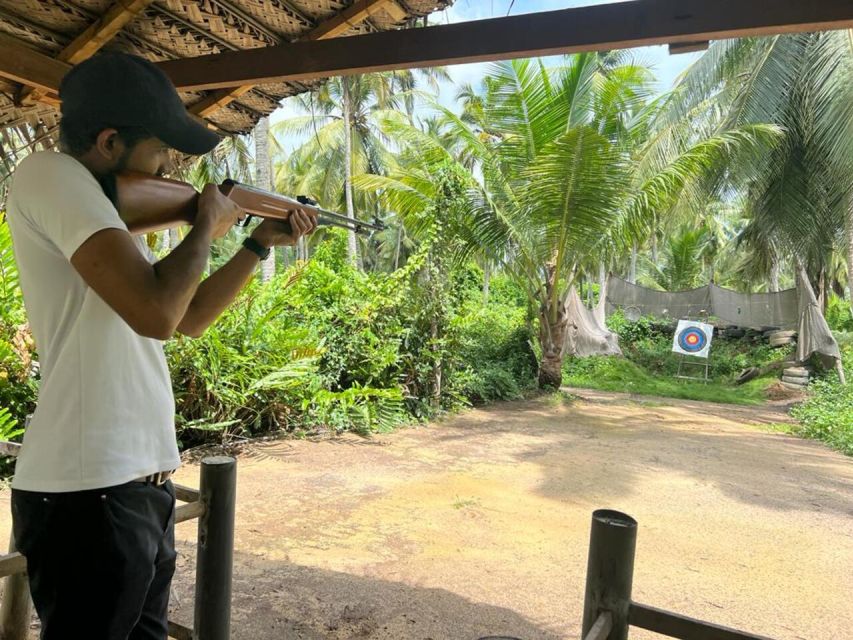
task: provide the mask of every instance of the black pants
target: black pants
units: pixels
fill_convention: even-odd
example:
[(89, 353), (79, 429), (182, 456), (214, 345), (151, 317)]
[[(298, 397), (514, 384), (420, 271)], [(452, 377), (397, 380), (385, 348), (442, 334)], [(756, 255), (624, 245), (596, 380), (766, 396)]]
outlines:
[(170, 585), (175, 568), (174, 527), (175, 493), (170, 481), (161, 486), (135, 482), (108, 488), (66, 493), (47, 493), (12, 490), (13, 530), (18, 549), (26, 558), (31, 594), (42, 625), (41, 640), (165, 640), (167, 636), (167, 615)]

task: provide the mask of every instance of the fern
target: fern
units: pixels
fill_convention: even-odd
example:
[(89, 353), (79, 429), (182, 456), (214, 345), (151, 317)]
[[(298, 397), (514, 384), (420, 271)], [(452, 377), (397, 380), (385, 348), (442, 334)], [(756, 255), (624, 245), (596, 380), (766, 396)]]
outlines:
[(18, 427), (18, 421), (13, 417), (8, 409), (0, 407), (0, 440), (8, 441), (20, 435), (24, 432), (24, 428)]

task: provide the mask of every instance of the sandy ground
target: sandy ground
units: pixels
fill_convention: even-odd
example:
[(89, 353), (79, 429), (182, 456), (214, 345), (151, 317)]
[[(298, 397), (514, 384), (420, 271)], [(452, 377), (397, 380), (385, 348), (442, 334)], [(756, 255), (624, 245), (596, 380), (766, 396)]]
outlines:
[[(549, 399), (495, 405), (436, 424), (366, 439), (351, 436), (317, 442), (287, 440), (249, 444), (239, 451), (233, 621), (233, 639), (475, 640), (486, 635), (505, 635), (527, 640), (579, 638), (591, 512), (597, 508), (615, 508), (631, 515), (639, 521), (634, 600), (782, 640), (853, 639), (853, 461), (818, 444), (775, 433), (759, 424), (784, 420), (777, 408), (747, 409), (703, 403), (637, 399), (585, 390), (572, 404)], [(173, 598), (173, 619), (188, 625), (192, 616), (195, 522), (177, 527), (181, 554)], [(197, 487), (198, 466), (190, 462), (179, 473), (179, 482)], [(0, 494), (0, 532), (9, 531), (8, 493)], [(647, 639), (662, 637), (632, 628), (630, 638)]]

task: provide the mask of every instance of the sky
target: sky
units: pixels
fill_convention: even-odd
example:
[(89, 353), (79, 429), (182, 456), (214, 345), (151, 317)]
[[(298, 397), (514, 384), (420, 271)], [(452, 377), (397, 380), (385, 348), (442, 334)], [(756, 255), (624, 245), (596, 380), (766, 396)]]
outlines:
[[(452, 6), (444, 11), (433, 14), (434, 22), (453, 23), (514, 15), (612, 3), (618, 0), (514, 0), (456, 0)], [(700, 57), (699, 53), (685, 54), (670, 56), (666, 46), (635, 48), (638, 61), (650, 67), (658, 78), (661, 92), (665, 91), (672, 87), (676, 79), (689, 65)], [(485, 74), (488, 63), (454, 65), (447, 68), (455, 83), (471, 83), (475, 85)], [(451, 107), (453, 87), (442, 87), (441, 103)]]
[[(432, 24), (447, 24), (530, 13), (612, 3), (618, 0), (455, 0), (454, 4), (446, 10), (432, 14), (431, 19)], [(666, 46), (635, 49), (637, 61), (651, 68), (659, 81), (659, 88), (662, 93), (672, 87), (678, 75), (702, 55), (695, 53), (670, 56)], [(490, 63), (475, 63), (477, 64), (454, 65), (446, 67), (454, 83), (442, 83), (440, 89), (439, 102), (452, 110), (457, 110), (455, 100), (457, 85), (468, 83), (477, 88), (480, 80), (486, 73)], [(272, 123), (303, 113), (296, 110), (285, 100), (282, 107), (272, 114), (271, 119)], [(285, 147), (293, 147), (286, 143), (294, 141), (285, 141)]]

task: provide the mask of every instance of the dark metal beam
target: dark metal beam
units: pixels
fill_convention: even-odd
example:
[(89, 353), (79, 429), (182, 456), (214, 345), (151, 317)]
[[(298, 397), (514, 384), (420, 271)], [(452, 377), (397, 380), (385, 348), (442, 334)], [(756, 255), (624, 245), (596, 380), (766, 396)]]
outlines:
[(300, 42), (265, 48), (164, 62), (161, 66), (179, 88), (189, 90), (211, 89), (389, 70), (599, 50), (598, 51), (654, 45), (845, 28), (853, 28), (853, 2), (849, 0), (825, 0), (806, 2), (799, 0), (775, 0), (770, 11), (765, 0), (637, 0), (625, 2), (478, 21), (325, 40)]

